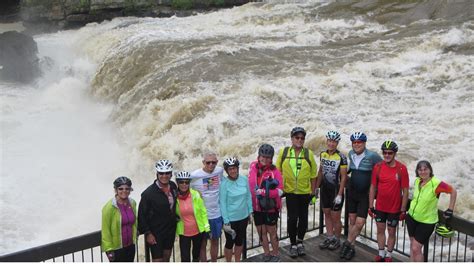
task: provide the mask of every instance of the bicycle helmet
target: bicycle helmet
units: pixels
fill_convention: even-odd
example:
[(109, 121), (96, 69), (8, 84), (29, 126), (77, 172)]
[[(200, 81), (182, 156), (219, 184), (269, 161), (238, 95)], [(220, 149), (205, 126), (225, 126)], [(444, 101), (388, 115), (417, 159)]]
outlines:
[(238, 159), (234, 157), (230, 157), (230, 158), (225, 159), (223, 165), (224, 169), (227, 171), (228, 168), (232, 166), (234, 166), (239, 167), (240, 163)]
[(453, 236), (454, 236), (454, 231), (449, 227), (443, 224), (439, 223), (437, 223), (435, 227), (435, 230), (436, 234), (442, 237), (449, 238)]
[(178, 172), (177, 176), (176, 174), (176, 178), (177, 182), (179, 180), (190, 180), (191, 178), (191, 176), (189, 172), (185, 171), (180, 171), (182, 172)]
[(128, 185), (126, 186), (132, 187), (132, 182), (129, 178), (124, 176), (119, 176), (121, 177), (116, 178), (114, 182), (113, 181), (114, 188), (117, 188), (123, 185)]
[(156, 162), (155, 167), (156, 171), (161, 173), (166, 172), (171, 172), (173, 171), (173, 167), (172, 163), (168, 160), (160, 160)]
[(341, 138), (339, 133), (336, 131), (329, 131), (328, 133), (327, 131), (326, 137), (327, 139), (332, 140), (339, 142)]
[(390, 140), (386, 140), (381, 146), (381, 147), (382, 152), (384, 150), (390, 150), (396, 152), (398, 151), (398, 146), (395, 142)]
[(259, 147), (258, 154), (260, 156), (264, 156), (273, 157), (274, 155), (274, 147), (269, 144), (263, 144)]
[(304, 128), (300, 127), (294, 127), (291, 131), (290, 137), (291, 136), (292, 138), (295, 134), (299, 133), (301, 133), (305, 136), (306, 136), (306, 132)]
[(352, 142), (356, 140), (359, 140), (365, 142), (367, 142), (367, 136), (362, 132), (356, 132), (354, 133), (350, 136), (351, 143)]

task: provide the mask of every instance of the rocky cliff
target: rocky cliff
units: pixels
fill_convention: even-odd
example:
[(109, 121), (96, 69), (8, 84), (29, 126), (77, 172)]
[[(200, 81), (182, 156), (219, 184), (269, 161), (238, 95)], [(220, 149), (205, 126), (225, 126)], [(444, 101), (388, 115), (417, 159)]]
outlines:
[(32, 24), (44, 23), (62, 28), (66, 28), (70, 27), (83, 25), (90, 22), (98, 22), (120, 16), (137, 16), (166, 17), (175, 15), (180, 16), (190, 15), (197, 11), (212, 10), (210, 9), (246, 4), (249, 0), (20, 0), (20, 17), (26, 23), (34, 23)]

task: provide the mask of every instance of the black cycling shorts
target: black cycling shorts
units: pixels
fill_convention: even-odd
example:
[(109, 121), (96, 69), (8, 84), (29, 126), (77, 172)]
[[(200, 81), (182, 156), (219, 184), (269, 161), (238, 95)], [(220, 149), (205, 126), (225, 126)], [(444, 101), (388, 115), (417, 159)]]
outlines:
[(334, 200), (337, 195), (338, 191), (338, 187), (327, 183), (323, 183), (320, 190), (321, 197), (321, 201), (323, 208), (329, 208), (333, 211), (340, 211), (342, 208), (344, 201), (344, 197), (342, 197), (342, 199), (341, 203), (337, 205), (335, 203), (334, 205)]
[(376, 216), (375, 221), (379, 223), (386, 223), (387, 225), (388, 226), (393, 227), (397, 227), (399, 221), (400, 213), (401, 212), (395, 213), (389, 213), (377, 210), (375, 210), (375, 214)]
[(163, 250), (170, 250), (174, 247), (175, 237), (175, 232), (166, 232), (168, 233), (160, 234), (154, 234), (157, 243), (154, 245), (149, 245), (152, 256), (152, 259), (159, 259), (163, 258)]
[(428, 241), (435, 228), (435, 224), (428, 224), (419, 222), (415, 220), (408, 214), (406, 217), (406, 221), (408, 233), (410, 237), (414, 237), (416, 241), (422, 244), (423, 244)]
[(366, 219), (368, 214), (368, 205), (369, 197), (368, 192), (364, 193), (356, 192), (358, 191), (352, 190), (352, 192), (349, 188), (348, 192), (348, 196), (347, 200), (346, 205), (349, 211), (349, 213), (356, 213), (358, 218), (359, 217)]
[(254, 222), (256, 226), (265, 225), (270, 225), (268, 226), (276, 225), (279, 217), (279, 213), (277, 212), (253, 212)]

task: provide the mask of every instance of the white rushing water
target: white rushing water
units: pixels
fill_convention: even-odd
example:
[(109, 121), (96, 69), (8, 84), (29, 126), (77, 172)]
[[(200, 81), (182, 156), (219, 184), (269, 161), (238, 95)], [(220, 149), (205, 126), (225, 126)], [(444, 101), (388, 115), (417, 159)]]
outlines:
[[(473, 176), (474, 172), (473, 143), (474, 25), (473, 21), (423, 20), (404, 26), (391, 23), (381, 23), (366, 16), (334, 12), (317, 2), (305, 4), (272, 4), (254, 3), (226, 10), (182, 18), (120, 18), (99, 24), (90, 24), (80, 29), (35, 36), (46, 74), (33, 85), (23, 86), (0, 82), (1, 116), (1, 209), (5, 217), (1, 231), (0, 254), (99, 229), (101, 206), (112, 196), (111, 183), (117, 175), (130, 175), (136, 185), (132, 196), (138, 199), (141, 191), (153, 178), (152, 164), (156, 159), (170, 158), (178, 170), (192, 170), (200, 166), (200, 154), (207, 149), (216, 150), (221, 158), (236, 154), (244, 163), (244, 168), (255, 158), (258, 146), (265, 141), (278, 149), (289, 144), (289, 131), (296, 125), (304, 126), (309, 131), (306, 142), (317, 154), (324, 149), (324, 134), (334, 128), (343, 134), (340, 149), (346, 152), (350, 149), (349, 137), (352, 132), (361, 130), (368, 134), (368, 148), (376, 150), (385, 139), (392, 138), (400, 145), (399, 159), (407, 164), (412, 182), (416, 161), (423, 159), (431, 160), (436, 175), (459, 189), (456, 213), (468, 219), (474, 218)], [(440, 208), (447, 207), (447, 197), (442, 196)]]

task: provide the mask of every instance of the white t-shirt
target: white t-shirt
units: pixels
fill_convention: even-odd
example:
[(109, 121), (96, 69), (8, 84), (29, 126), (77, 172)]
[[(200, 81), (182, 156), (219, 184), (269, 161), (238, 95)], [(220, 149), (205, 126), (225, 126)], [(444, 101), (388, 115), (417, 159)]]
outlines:
[(212, 173), (208, 173), (201, 169), (196, 170), (191, 173), (191, 188), (199, 191), (204, 201), (207, 211), (208, 219), (213, 219), (221, 217), (221, 214), (219, 204), (219, 188), (222, 181), (223, 175), (223, 167), (216, 167)]

